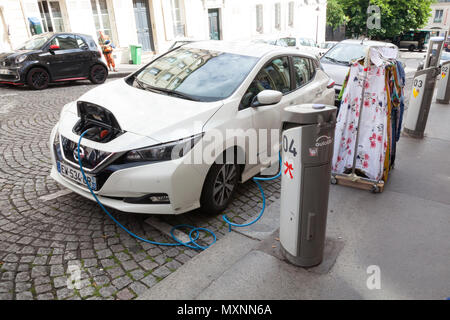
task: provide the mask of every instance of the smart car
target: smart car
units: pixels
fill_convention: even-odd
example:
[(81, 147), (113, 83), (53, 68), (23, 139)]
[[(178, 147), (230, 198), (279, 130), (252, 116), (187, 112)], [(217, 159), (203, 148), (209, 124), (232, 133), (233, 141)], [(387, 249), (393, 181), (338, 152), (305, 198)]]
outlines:
[[(186, 44), (162, 55), (127, 77), (98, 86), (62, 108), (59, 121), (52, 130), (50, 140), (52, 163), (51, 177), (64, 186), (89, 199), (93, 199), (82, 177), (78, 161), (81, 161), (92, 189), (104, 205), (126, 212), (161, 214), (180, 214), (200, 207), (203, 211), (215, 214), (223, 211), (231, 200), (238, 184), (258, 174), (265, 168), (278, 163), (280, 133), (284, 108), (290, 105), (306, 103), (332, 104), (334, 97), (333, 83), (321, 69), (315, 56), (295, 49), (245, 42), (203, 41)], [(274, 146), (260, 142), (276, 140)], [(84, 133), (79, 152), (77, 148), (80, 137)], [(266, 154), (270, 161), (263, 161), (261, 154)], [(221, 135), (223, 143), (216, 143)], [(265, 139), (272, 135), (274, 139)]]
[(95, 42), (91, 36), (87, 35), (71, 33), (45, 33), (34, 36), (12, 52), (0, 53), (0, 83), (16, 85), (21, 85), (28, 84), (31, 88), (39, 90), (47, 88), (50, 82), (55, 82), (81, 80), (88, 79), (93, 83), (100, 84), (106, 80), (108, 73), (106, 66), (101, 58), (101, 54)]

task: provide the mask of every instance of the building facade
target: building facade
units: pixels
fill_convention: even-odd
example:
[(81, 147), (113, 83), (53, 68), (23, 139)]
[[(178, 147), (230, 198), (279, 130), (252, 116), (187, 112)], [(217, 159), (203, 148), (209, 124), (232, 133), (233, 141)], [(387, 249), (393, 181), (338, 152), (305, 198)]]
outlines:
[(430, 31), (432, 36), (444, 36), (449, 33), (450, 27), (450, 0), (438, 0), (431, 5), (431, 15), (429, 18), (427, 25), (423, 30)]
[(230, 40), (243, 40), (255, 38), (274, 38), (287, 35), (307, 37), (320, 42), (325, 41), (326, 15), (326, 0), (156, 0), (0, 0), (0, 51), (8, 50), (17, 46), (42, 29), (42, 32), (75, 32), (89, 34), (98, 39), (100, 34), (110, 39), (117, 48), (115, 53), (120, 62), (127, 63), (130, 59), (129, 48), (130, 44), (141, 44), (144, 53), (160, 53), (166, 51), (175, 40), (187, 38), (197, 40), (215, 39)]

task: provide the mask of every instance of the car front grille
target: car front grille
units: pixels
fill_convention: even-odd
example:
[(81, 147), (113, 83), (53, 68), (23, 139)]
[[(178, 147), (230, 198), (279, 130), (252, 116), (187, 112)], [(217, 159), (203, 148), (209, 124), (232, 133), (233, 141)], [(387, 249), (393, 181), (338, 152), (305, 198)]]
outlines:
[[(80, 145), (80, 154), (82, 162), (83, 168), (87, 169), (87, 171), (92, 171), (99, 167), (103, 163), (111, 156), (114, 154), (112, 153), (103, 151), (87, 147)], [(61, 136), (61, 141), (64, 157), (68, 161), (78, 166), (78, 155), (77, 151), (78, 143)]]

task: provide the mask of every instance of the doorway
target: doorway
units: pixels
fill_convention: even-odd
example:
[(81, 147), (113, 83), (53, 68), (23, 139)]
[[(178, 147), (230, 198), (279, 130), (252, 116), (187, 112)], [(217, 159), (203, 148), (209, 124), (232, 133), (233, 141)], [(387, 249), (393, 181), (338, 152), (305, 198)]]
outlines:
[(209, 29), (209, 35), (211, 40), (219, 40), (221, 39), (220, 20), (219, 13), (219, 9), (208, 9)]
[(138, 43), (142, 46), (142, 51), (154, 51), (154, 45), (153, 36), (149, 11), (148, 4), (148, 0), (133, 0), (133, 4), (136, 23), (136, 27), (138, 39)]

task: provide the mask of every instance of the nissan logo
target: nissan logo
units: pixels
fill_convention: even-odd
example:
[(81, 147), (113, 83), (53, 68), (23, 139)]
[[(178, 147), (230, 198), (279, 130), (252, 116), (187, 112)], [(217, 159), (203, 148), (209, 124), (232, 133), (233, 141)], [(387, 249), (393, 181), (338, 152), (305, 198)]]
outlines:
[[(73, 156), (76, 161), (80, 160), (78, 158), (78, 148), (76, 148), (78, 147), (74, 148), (73, 152)], [(85, 152), (83, 148), (83, 147), (80, 146), (80, 156), (82, 161), (85, 157)]]

